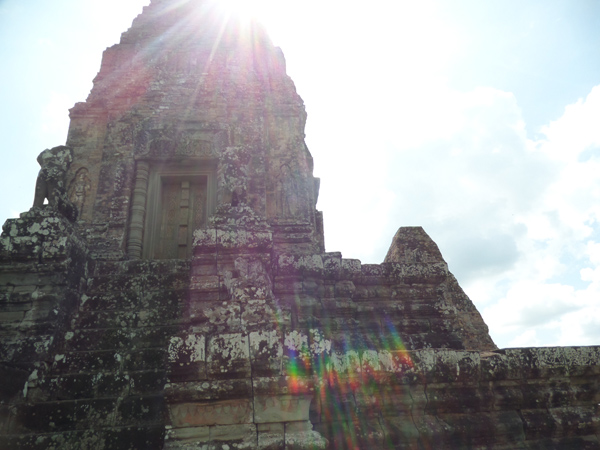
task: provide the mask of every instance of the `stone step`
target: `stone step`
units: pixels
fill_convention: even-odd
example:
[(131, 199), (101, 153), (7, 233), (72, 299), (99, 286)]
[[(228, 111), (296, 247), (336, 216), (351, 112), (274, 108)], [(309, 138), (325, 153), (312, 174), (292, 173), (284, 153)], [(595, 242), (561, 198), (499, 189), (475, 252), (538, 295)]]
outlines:
[(46, 450), (50, 448), (56, 448), (57, 443), (60, 443), (60, 448), (67, 449), (77, 449), (81, 448), (98, 449), (102, 448), (114, 450), (128, 450), (132, 448), (148, 450), (162, 450), (164, 440), (164, 424), (151, 425), (134, 427), (112, 427), (98, 430), (70, 431), (56, 433), (36, 434), (27, 434), (4, 436), (0, 440), (0, 450), (26, 449), (31, 450)]
[(103, 294), (109, 292), (118, 292), (131, 290), (138, 291), (146, 291), (168, 289), (185, 289), (190, 283), (190, 277), (189, 273), (171, 273), (151, 272), (139, 274), (125, 274), (99, 275), (89, 278), (87, 286), (90, 294)]
[(97, 399), (70, 400), (43, 402), (16, 406), (16, 420), (20, 427), (18, 431), (25, 432), (32, 430), (43, 433), (49, 433), (59, 431), (65, 431), (89, 428), (99, 429), (117, 426), (142, 426), (162, 423), (165, 409), (164, 397), (159, 394), (142, 396), (138, 395), (122, 397)]
[(131, 386), (130, 376), (117, 373), (86, 373), (82, 374), (72, 374), (52, 376), (45, 377), (38, 387), (46, 400), (51, 401), (73, 400), (114, 397), (129, 395)]
[(58, 374), (107, 373), (115, 373), (131, 371), (160, 369), (166, 366), (167, 350), (163, 347), (159, 348), (147, 348), (136, 351), (130, 351), (129, 349), (117, 350), (102, 350), (75, 352), (73, 351), (55, 355), (54, 361), (52, 364), (52, 373)]
[(117, 404), (117, 398), (101, 399), (69, 400), (60, 401), (42, 402), (17, 406), (16, 419), (21, 428), (15, 431), (26, 432), (30, 430), (40, 433), (45, 433), (95, 427), (107, 427), (115, 425), (115, 411)]
[(149, 273), (158, 274), (189, 274), (191, 269), (190, 261), (184, 260), (133, 260), (129, 261), (99, 261), (95, 262), (92, 275), (95, 276), (108, 276), (118, 274), (136, 275)]
[(65, 344), (65, 351), (117, 350), (132, 350), (146, 348), (156, 348), (167, 345), (171, 336), (177, 332), (178, 326), (166, 326), (164, 327), (126, 328), (84, 329), (80, 329), (67, 333), (67, 338)]
[(124, 311), (133, 310), (138, 307), (141, 298), (139, 291), (123, 290), (124, 291), (102, 293), (87, 295), (89, 294), (82, 294), (80, 301), (80, 311), (92, 311), (115, 310), (120, 310)]
[(42, 358), (46, 357), (52, 348), (54, 340), (53, 334), (49, 334), (44, 332), (34, 336), (24, 336), (20, 334), (13, 333), (4, 335), (0, 334), (0, 362), (8, 362), (17, 361), (22, 364), (25, 363), (38, 361)]
[(125, 373), (92, 373), (61, 375), (48, 376), (43, 378), (39, 385), (32, 387), (29, 391), (34, 392), (33, 397), (50, 401), (72, 400), (125, 397), (133, 395), (153, 395), (162, 393), (166, 382), (166, 374), (164, 369), (129, 371)]
[(154, 327), (176, 322), (180, 315), (178, 308), (163, 308), (159, 309), (144, 309), (133, 311), (103, 311), (83, 312), (78, 314), (75, 318), (74, 327), (77, 329), (94, 329), (117, 328), (131, 328)]
[(154, 309), (159, 310), (163, 313), (169, 310), (180, 310), (187, 303), (189, 296), (187, 290), (181, 289), (159, 289), (150, 291), (128, 290), (116, 292), (107, 292), (92, 294), (86, 294), (82, 295), (80, 303), (80, 311), (120, 311), (143, 310), (150, 310)]
[(465, 348), (461, 338), (454, 334), (449, 334), (441, 335), (437, 333), (429, 332), (430, 333), (408, 334), (398, 333), (403, 342), (407, 350), (416, 350), (425, 348), (446, 349), (461, 350)]

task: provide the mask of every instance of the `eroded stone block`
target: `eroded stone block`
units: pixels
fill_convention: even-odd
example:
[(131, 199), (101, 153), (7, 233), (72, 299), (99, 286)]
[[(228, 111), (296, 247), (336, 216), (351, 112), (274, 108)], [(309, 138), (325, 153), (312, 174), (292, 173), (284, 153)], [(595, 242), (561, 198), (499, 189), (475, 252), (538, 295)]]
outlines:
[(217, 378), (238, 378), (250, 375), (250, 360), (248, 336), (240, 333), (234, 333), (230, 334), (222, 334), (211, 338), (209, 342), (208, 361), (208, 375)]
[(308, 416), (311, 398), (310, 396), (279, 395), (273, 396), (262, 395), (254, 397), (254, 421), (257, 423), (304, 421), (308, 420)]
[(171, 423), (175, 428), (186, 427), (194, 427), (214, 425), (249, 424), (253, 422), (253, 412), (252, 401), (248, 399), (235, 399), (233, 400), (220, 400), (212, 402), (196, 403), (186, 403), (172, 404), (168, 406)]

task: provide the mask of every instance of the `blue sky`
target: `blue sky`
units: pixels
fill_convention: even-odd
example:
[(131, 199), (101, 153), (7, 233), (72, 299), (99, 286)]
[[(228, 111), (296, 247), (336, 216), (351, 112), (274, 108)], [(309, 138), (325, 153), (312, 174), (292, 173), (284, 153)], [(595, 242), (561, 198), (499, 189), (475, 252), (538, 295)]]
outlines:
[[(275, 43), (283, 48), (291, 75), (308, 110), (307, 142), (315, 160), (315, 174), (322, 179), (319, 208), (325, 212), (326, 248), (367, 263), (381, 263), (397, 227), (421, 224), (438, 244), (453, 273), (481, 311), (498, 346), (600, 344), (600, 26), (600, 2), (593, 0), (489, 0), (423, 0), (419, 2), (376, 0), (367, 3), (349, 0), (258, 0), (246, 2), (267, 26)], [(3, 62), (0, 113), (2, 144), (0, 217), (14, 216), (30, 207), (38, 167), (35, 159), (43, 149), (64, 143), (68, 125), (68, 108), (87, 97), (104, 49), (116, 42), (148, 0), (27, 0), (0, 0), (0, 56)]]

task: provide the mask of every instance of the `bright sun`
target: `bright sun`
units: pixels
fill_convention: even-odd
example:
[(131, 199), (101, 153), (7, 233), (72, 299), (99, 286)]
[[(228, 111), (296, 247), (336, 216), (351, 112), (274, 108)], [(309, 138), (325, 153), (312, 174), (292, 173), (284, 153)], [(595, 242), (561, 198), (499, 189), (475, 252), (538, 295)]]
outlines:
[(237, 15), (244, 19), (254, 19), (265, 20), (265, 15), (268, 15), (268, 12), (275, 3), (275, 0), (219, 0), (219, 6), (229, 13)]
[(285, 22), (285, 17), (290, 15), (290, 3), (280, 0), (214, 0), (218, 9), (227, 18), (236, 18), (242, 22), (247, 24), (252, 21), (257, 21), (267, 29), (270, 37), (274, 42), (277, 40), (274, 35), (281, 35), (280, 24)]

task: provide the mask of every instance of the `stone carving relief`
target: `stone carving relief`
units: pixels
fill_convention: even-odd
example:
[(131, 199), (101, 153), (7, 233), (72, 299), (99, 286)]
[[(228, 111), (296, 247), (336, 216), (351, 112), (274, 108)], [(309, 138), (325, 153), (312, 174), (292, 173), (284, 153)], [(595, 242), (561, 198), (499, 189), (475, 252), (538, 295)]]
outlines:
[(44, 200), (48, 199), (48, 204), (66, 216), (69, 220), (74, 221), (77, 216), (77, 211), (67, 197), (65, 185), (65, 176), (73, 159), (72, 148), (65, 146), (58, 146), (51, 149), (47, 149), (40, 153), (37, 160), (41, 167), (37, 177), (33, 207), (38, 208), (44, 206)]
[(144, 127), (138, 134), (136, 141), (135, 150), (136, 155), (141, 156), (161, 157), (182, 156), (211, 157), (217, 156), (216, 154), (213, 142), (206, 138), (199, 137), (192, 131), (181, 131), (170, 128), (163, 128), (156, 130), (149, 130)]
[(237, 186), (239, 187), (234, 188), (232, 193), (231, 202), (231, 206), (236, 207), (245, 205), (247, 202), (247, 193), (245, 188), (241, 186)]
[(276, 214), (281, 217), (286, 218), (296, 217), (301, 211), (300, 205), (299, 184), (296, 174), (292, 170), (290, 165), (286, 163), (281, 166), (276, 181), (275, 193), (276, 209)]
[(121, 147), (134, 144), (137, 131), (136, 131), (140, 125), (136, 120), (135, 113), (131, 112), (129, 120), (124, 120), (112, 122), (107, 124), (107, 130), (106, 143), (108, 146)]
[(177, 142), (173, 140), (166, 138), (159, 138), (150, 141), (148, 146), (148, 150), (147, 154), (151, 156), (172, 156), (176, 154), (177, 146)]
[(223, 196), (222, 203), (229, 203), (233, 206), (241, 206), (246, 204), (246, 199), (248, 187), (250, 154), (247, 148), (242, 146), (237, 146), (233, 147), (228, 147), (219, 154), (219, 167), (218, 184)]
[(165, 138), (164, 137), (151, 140), (148, 144), (146, 151), (138, 154), (143, 155), (160, 157), (181, 156), (202, 156), (209, 157), (214, 155), (212, 143), (204, 141), (199, 141), (188, 139), (176, 140)]
[(69, 201), (76, 207), (80, 215), (82, 214), (91, 188), (91, 180), (89, 176), (89, 172), (87, 168), (84, 167), (79, 169), (70, 184), (68, 194)]

